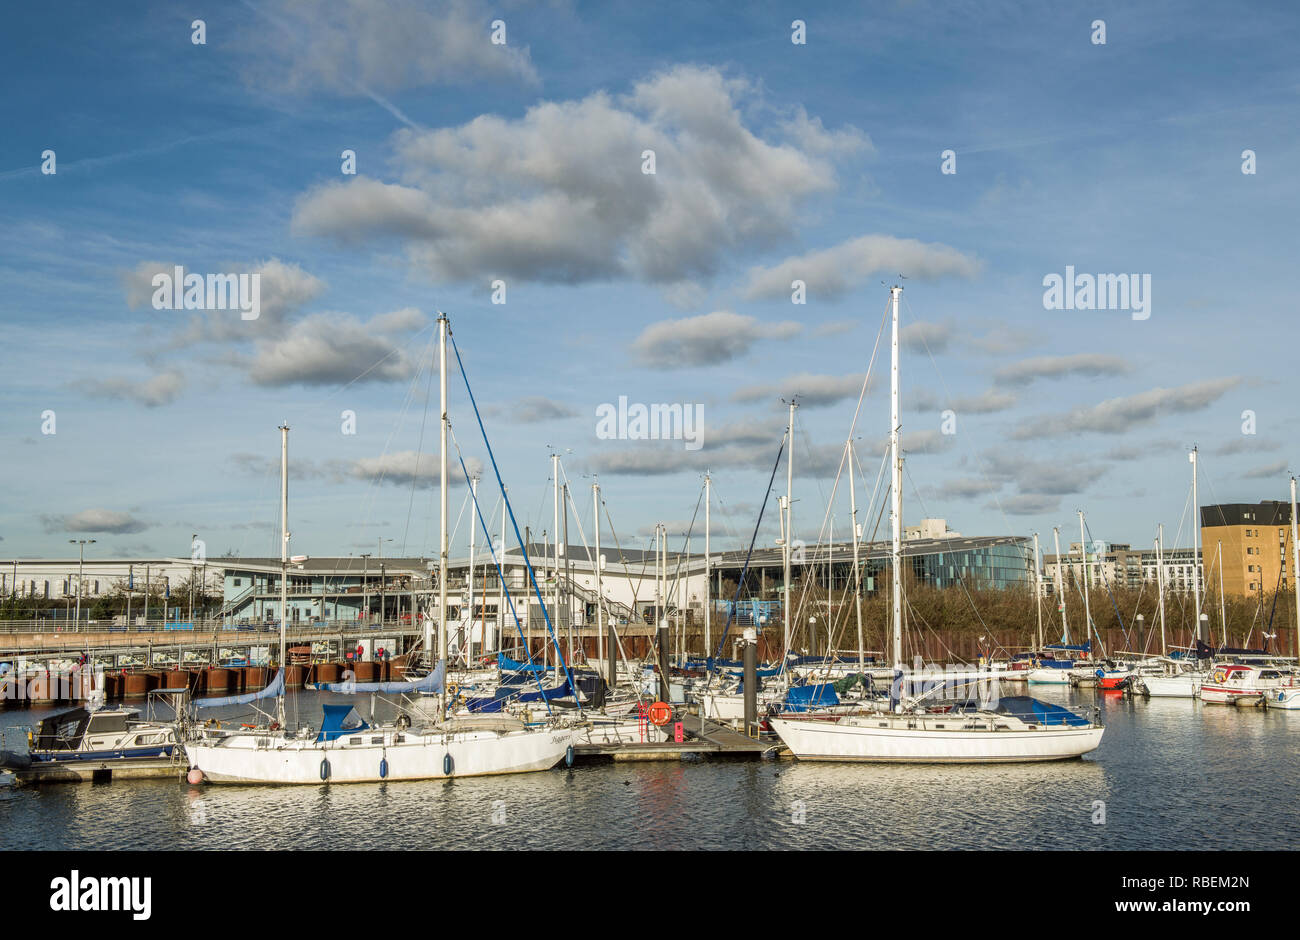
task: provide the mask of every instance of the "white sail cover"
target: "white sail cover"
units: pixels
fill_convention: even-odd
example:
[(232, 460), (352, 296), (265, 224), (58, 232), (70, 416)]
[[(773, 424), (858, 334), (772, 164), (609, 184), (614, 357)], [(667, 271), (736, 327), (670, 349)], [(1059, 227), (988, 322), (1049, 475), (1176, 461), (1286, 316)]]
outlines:
[(310, 686), (316, 690), (347, 694), (353, 694), (361, 692), (371, 692), (394, 693), (417, 692), (442, 693), (446, 668), (445, 661), (440, 660), (430, 674), (420, 679), (410, 681), (358, 682), (352, 680), (336, 683), (318, 683)]
[(280, 669), (273, 681), (260, 691), (233, 696), (202, 698), (193, 700), (193, 705), (197, 708), (206, 708), (223, 706), (248, 704), (252, 702), (279, 696), (284, 693), (285, 685), (284, 669)]

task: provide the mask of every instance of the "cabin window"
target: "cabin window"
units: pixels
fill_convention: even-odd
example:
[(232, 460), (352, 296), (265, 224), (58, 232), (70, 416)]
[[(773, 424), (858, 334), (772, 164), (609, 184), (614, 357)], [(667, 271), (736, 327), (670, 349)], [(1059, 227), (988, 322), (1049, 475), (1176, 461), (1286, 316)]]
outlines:
[(362, 738), (358, 737), (354, 737), (349, 739), (349, 745), (362, 745)]

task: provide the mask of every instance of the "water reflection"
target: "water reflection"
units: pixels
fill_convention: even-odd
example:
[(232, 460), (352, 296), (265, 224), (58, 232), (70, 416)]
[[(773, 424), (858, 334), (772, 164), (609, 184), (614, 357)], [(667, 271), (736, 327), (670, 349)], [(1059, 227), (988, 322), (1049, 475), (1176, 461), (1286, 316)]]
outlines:
[[(0, 831), (6, 848), (77, 849), (220, 849), (443, 848), (708, 849), (960, 848), (1127, 849), (1219, 847), (1221, 833), (1234, 831), (1238, 848), (1290, 848), (1300, 820), (1291, 789), (1300, 767), (1295, 743), (1300, 719), (1295, 713), (1219, 707), (1172, 699), (1129, 699), (1082, 690), (1048, 688), (1032, 693), (1048, 701), (1098, 703), (1108, 728), (1100, 749), (1079, 762), (979, 766), (920, 766), (799, 763), (795, 761), (626, 763), (505, 777), (430, 782), (294, 787), (191, 787), (171, 780), (0, 791)], [(303, 720), (314, 720), (320, 700), (347, 701), (346, 697), (304, 695), (298, 700)], [(34, 710), (0, 714), (2, 725), (31, 724), (41, 716)], [(378, 701), (375, 716), (385, 718), (386, 705)], [(1105, 821), (1097, 825), (1097, 805), (1103, 804)]]

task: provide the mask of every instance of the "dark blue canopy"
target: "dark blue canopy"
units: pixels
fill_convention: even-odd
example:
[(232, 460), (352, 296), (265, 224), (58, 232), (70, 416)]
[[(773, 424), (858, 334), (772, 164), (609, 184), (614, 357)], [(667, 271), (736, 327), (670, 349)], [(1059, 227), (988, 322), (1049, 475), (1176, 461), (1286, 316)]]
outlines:
[(1019, 718), (1025, 722), (1043, 725), (1062, 725), (1085, 727), (1090, 724), (1089, 720), (1061, 706), (1044, 702), (1028, 696), (1001, 697), (996, 712)]
[(1084, 652), (1091, 650), (1091, 640), (1086, 643), (1081, 645), (1049, 644), (1045, 646), (1045, 649)]
[[(322, 706), (323, 712), (322, 727), (316, 739), (317, 742), (333, 741), (340, 737), (369, 729), (369, 725), (356, 714), (353, 706), (346, 704), (327, 704)], [(355, 716), (359, 725), (344, 726), (350, 716)]]
[(840, 702), (833, 684), (812, 684), (792, 687), (787, 691), (785, 702), (786, 710), (793, 712), (804, 712), (820, 707), (834, 706)]

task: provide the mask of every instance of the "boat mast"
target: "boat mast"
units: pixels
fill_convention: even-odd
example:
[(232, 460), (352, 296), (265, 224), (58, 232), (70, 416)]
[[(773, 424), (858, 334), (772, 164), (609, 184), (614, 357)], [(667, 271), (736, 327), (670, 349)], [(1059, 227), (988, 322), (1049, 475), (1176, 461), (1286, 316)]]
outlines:
[(892, 571), (893, 658), (896, 672), (903, 669), (902, 651), (902, 602), (901, 579), (902, 536), (901, 521), (902, 506), (901, 497), (901, 461), (899, 453), (900, 396), (899, 355), (899, 298), (903, 290), (901, 286), (895, 286), (890, 288), (892, 313), (891, 340), (891, 414), (890, 437), (891, 463), (891, 519), (892, 541), (891, 557)]
[(783, 571), (784, 655), (788, 658), (792, 639), (791, 630), (791, 600), (790, 593), (791, 571), (791, 545), (793, 537), (792, 512), (792, 491), (794, 440), (793, 427), (796, 402), (792, 395), (789, 406), (787, 469), (787, 492), (785, 498), (785, 529), (783, 541)]
[(859, 534), (857, 518), (856, 496), (853, 469), (854, 457), (851, 439), (846, 445), (848, 450), (850, 505), (851, 511), (851, 533), (853, 553), (853, 569), (859, 670), (864, 669), (864, 646), (862, 620), (862, 607), (860, 566), (859, 561)]
[[(553, 499), (553, 526), (552, 530), (554, 586), (553, 593), (553, 615), (552, 622), (555, 628), (555, 633), (557, 644), (560, 628), (560, 573), (559, 564), (560, 544), (559, 521), (559, 506), (558, 453), (552, 453)], [(556, 668), (558, 673), (559, 660), (557, 655), (555, 660)]]
[[(506, 609), (505, 596), (506, 549), (507, 541), (506, 525), (507, 509), (507, 488), (502, 487), (501, 545), (499, 561), (500, 565), (500, 574), (498, 580), (498, 600), (496, 624), (496, 639), (494, 644), (498, 651), (502, 649), (505, 633), (505, 613)], [(526, 655), (524, 661), (529, 661)]]
[(478, 517), (477, 493), (478, 477), (473, 477), (471, 481), (472, 522), (469, 528), (468, 607), (468, 614), (461, 619), (465, 622), (465, 660), (466, 668), (470, 667), (470, 656), (472, 652), (472, 637), (475, 603), (475, 587), (474, 583), (475, 565), (475, 531), (477, 526), (472, 523), (476, 522)]
[[(280, 592), (280, 645), (279, 656), (281, 669), (285, 671), (285, 676), (287, 681), (286, 640), (287, 604), (288, 550), (290, 537), (287, 515), (288, 498), (287, 457), (287, 443), (289, 428), (287, 422), (279, 428), (282, 439), (281, 470), (281, 507), (282, 527), (281, 538), (282, 542)], [(285, 720), (284, 705), (284, 688), (287, 682), (282, 685), (280, 693), (277, 697), (277, 718), (279, 726), (283, 729)]]
[(568, 504), (570, 499), (567, 481), (563, 489), (563, 525), (562, 529), (565, 560), (565, 600), (566, 618), (568, 625), (567, 635), (568, 643), (566, 658), (570, 665), (574, 660), (574, 637), (572, 591), (572, 577), (570, 557), (567, 550), (568, 544)]
[(1292, 559), (1293, 559), (1292, 580), (1294, 585), (1296, 624), (1296, 643), (1293, 652), (1300, 662), (1300, 543), (1297, 539), (1296, 478), (1292, 476), (1290, 485), (1291, 509)]
[(1085, 605), (1085, 616), (1086, 638), (1090, 641), (1092, 637), (1093, 627), (1090, 611), (1089, 586), (1090, 577), (1083, 510), (1077, 510), (1080, 522), (1081, 540), (1081, 553), (1083, 565), (1083, 590)]
[(705, 507), (706, 511), (705, 526), (704, 598), (705, 602), (704, 621), (704, 653), (706, 660), (711, 654), (711, 609), (710, 574), (711, 552), (710, 536), (711, 520), (710, 516), (711, 498), (711, 476), (706, 471), (705, 482)]
[(440, 540), (439, 567), (439, 595), (441, 626), (440, 652), (444, 667), (444, 675), (440, 697), (440, 719), (446, 719), (447, 699), (446, 691), (449, 671), (447, 664), (448, 648), (448, 565), (449, 561), (448, 500), (448, 382), (446, 341), (448, 329), (448, 317), (441, 311), (438, 318), (439, 332), (440, 383)]
[(1189, 455), (1189, 460), (1192, 464), (1193, 480), (1193, 578), (1195, 613), (1195, 622), (1196, 638), (1201, 641), (1207, 638), (1202, 634), (1201, 617), (1200, 574), (1201, 553), (1199, 528), (1200, 516), (1198, 493), (1198, 450), (1195, 444)]
[(1228, 646), (1228, 636), (1226, 626), (1226, 607), (1223, 589), (1222, 546), (1220, 539), (1217, 544), (1216, 555), (1216, 564), (1218, 571), (1221, 615), (1221, 626), (1224, 648)]
[(1163, 524), (1158, 526), (1156, 545), (1159, 600), (1159, 609), (1162, 644), (1162, 655), (1168, 655), (1168, 650), (1166, 637), (1165, 598), (1163, 559)]
[[(599, 482), (592, 482), (595, 556), (595, 577), (598, 650), (598, 658), (603, 662), (605, 658), (603, 604), (602, 570), (600, 546)], [(615, 678), (612, 672), (608, 677), (608, 684), (611, 690), (615, 687)]]
[(1061, 558), (1059, 538), (1059, 527), (1054, 525), (1053, 530), (1057, 564), (1057, 576), (1060, 582), (1060, 587), (1058, 595), (1058, 602), (1061, 614), (1063, 630), (1063, 643), (1069, 646), (1070, 640), (1066, 608), (1065, 578), (1061, 566)]
[(1042, 587), (1042, 574), (1038, 532), (1033, 533), (1034, 544), (1035, 580), (1038, 644), (1040, 651), (1044, 644), (1042, 625), (1042, 611), (1041, 607)]

